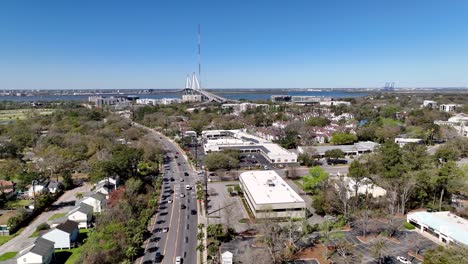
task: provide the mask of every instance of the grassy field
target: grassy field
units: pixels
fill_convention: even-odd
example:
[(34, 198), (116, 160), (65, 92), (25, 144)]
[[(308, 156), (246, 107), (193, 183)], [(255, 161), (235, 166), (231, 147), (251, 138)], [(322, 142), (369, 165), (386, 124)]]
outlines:
[(17, 254), (19, 252), (7, 252), (1, 255), (0, 256), (0, 261), (4, 261), (14, 258)]
[(14, 209), (19, 209), (19, 207), (23, 207), (31, 203), (31, 200), (10, 200), (5, 204), (5, 208)]
[(10, 240), (15, 237), (22, 232), (24, 228), (23, 228), (19, 230), (15, 233), (15, 234), (7, 236), (0, 236), (0, 246), (6, 243)]
[(65, 213), (57, 213), (53, 215), (47, 220), (51, 221), (65, 216), (67, 214)]
[(43, 115), (49, 115), (51, 114), (56, 110), (52, 109), (17, 109), (13, 110), (0, 110), (0, 122), (5, 122), (18, 120), (22, 120), (36, 116)]

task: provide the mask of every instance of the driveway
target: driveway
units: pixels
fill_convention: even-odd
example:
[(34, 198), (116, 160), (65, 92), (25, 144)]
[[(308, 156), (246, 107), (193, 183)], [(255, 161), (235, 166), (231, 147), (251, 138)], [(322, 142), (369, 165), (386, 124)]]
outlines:
[(78, 193), (84, 193), (89, 192), (92, 186), (91, 184), (84, 184), (84, 185), (65, 192), (58, 200), (54, 202), (52, 207), (57, 209), (44, 212), (34, 219), (20, 234), (9, 241), (0, 247), (0, 252), (17, 252), (19, 251), (29, 244), (33, 242), (36, 238), (28, 238), (36, 229), (39, 224), (47, 222), (49, 218), (53, 215), (57, 213), (66, 213), (74, 207), (72, 206), (59, 206), (63, 203), (74, 201), (76, 201), (75, 195)]

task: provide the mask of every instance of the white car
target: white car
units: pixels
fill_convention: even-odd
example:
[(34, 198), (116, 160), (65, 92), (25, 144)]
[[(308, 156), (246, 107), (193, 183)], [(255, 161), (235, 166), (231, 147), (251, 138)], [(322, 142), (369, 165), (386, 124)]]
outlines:
[(163, 233), (167, 233), (169, 229), (168, 227), (164, 227), (162, 230)]
[(191, 186), (190, 185), (186, 185), (186, 190), (191, 190)]
[(397, 259), (400, 263), (409, 264), (413, 263), (406, 258), (401, 256), (400, 256), (398, 256)]
[(168, 203), (172, 203), (172, 200), (170, 199), (166, 202)]
[(182, 264), (182, 257), (178, 256), (177, 256), (175, 260), (175, 264)]
[(184, 198), (185, 196), (185, 194), (181, 193), (180, 196), (180, 198)]

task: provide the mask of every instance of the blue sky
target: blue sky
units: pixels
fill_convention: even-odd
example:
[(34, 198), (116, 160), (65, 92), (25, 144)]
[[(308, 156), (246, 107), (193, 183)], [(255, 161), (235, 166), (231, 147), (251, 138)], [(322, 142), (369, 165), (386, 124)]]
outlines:
[(6, 0), (0, 2), (0, 89), (173, 88), (183, 87), (186, 74), (197, 70), (197, 24), (202, 26), (202, 86), (209, 88), (294, 88), (317, 87), (381, 87), (386, 82), (394, 82), (401, 87), (468, 86), (468, 1), (460, 0), (441, 1), (419, 0), (321, 0), (262, 1), (258, 0), (217, 1), (127, 1), (105, 0), (98, 1)]

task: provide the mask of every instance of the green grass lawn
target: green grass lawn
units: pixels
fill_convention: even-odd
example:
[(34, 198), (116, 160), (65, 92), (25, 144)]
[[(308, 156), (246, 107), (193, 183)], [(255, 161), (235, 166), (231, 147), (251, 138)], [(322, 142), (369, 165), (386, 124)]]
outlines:
[(77, 248), (62, 250), (56, 250), (55, 253), (55, 262), (53, 263), (62, 264), (72, 264), (76, 262), (79, 258), (81, 254), (82, 248), (83, 247), (77, 247)]
[(15, 237), (19, 234), (25, 229), (23, 228), (19, 230), (15, 233), (15, 234), (7, 236), (0, 236), (0, 246), (6, 243), (10, 240)]
[(18, 209), (20, 207), (22, 208), (27, 205), (31, 203), (31, 200), (11, 200), (7, 202), (6, 201), (5, 208), (14, 209)]
[(0, 261), (4, 261), (14, 258), (17, 254), (19, 252), (7, 252), (1, 255), (0, 256)]
[(48, 115), (52, 114), (55, 110), (53, 109), (17, 109), (13, 110), (0, 110), (0, 122), (22, 120), (32, 117), (40, 115)]
[(65, 213), (57, 213), (53, 215), (47, 220), (51, 221), (65, 216), (67, 214)]
[[(76, 248), (63, 250), (56, 250), (55, 253), (55, 262), (53, 263), (62, 264), (74, 264), (79, 258), (82, 252), (82, 246)], [(81, 229), (79, 230), (78, 239), (76, 240), (83, 242), (84, 239), (87, 238), (87, 233), (91, 230), (87, 229)]]

